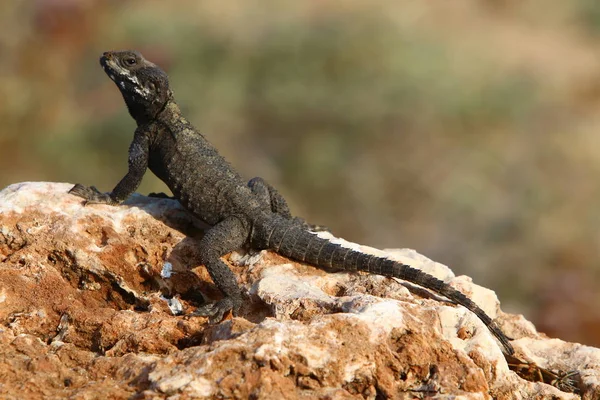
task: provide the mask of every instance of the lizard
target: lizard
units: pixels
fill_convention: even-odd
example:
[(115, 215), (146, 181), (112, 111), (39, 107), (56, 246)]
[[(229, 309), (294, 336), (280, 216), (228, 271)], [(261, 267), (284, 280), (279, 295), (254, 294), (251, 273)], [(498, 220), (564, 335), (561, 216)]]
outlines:
[(359, 271), (400, 279), (422, 286), (470, 310), (482, 321), (501, 344), (504, 353), (512, 355), (514, 350), (508, 338), (496, 323), (471, 299), (445, 282), (417, 268), (389, 259), (370, 255), (341, 246), (319, 236), (302, 218), (292, 216), (284, 197), (262, 178), (256, 177), (247, 182), (202, 134), (183, 116), (172, 91), (167, 74), (158, 66), (144, 58), (138, 51), (105, 51), (99, 61), (106, 74), (118, 87), (130, 114), (137, 125), (129, 150), (128, 171), (111, 192), (102, 193), (93, 186), (76, 185), (68, 192), (85, 200), (84, 204), (91, 203), (118, 205), (129, 197), (138, 187), (147, 169), (151, 171), (168, 186), (174, 196), (189, 213), (210, 226), (199, 242), (200, 262), (206, 267), (212, 280), (224, 296), (221, 300), (201, 305), (191, 315), (208, 317), (210, 322), (219, 322), (227, 312), (237, 315), (243, 303), (243, 294), (234, 273), (220, 257), (244, 247), (256, 250), (268, 249), (286, 257), (324, 269)]

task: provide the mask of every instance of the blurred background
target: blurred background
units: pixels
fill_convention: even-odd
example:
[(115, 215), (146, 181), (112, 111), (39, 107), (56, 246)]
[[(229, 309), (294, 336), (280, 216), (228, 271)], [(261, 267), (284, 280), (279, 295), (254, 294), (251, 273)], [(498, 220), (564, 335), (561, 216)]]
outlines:
[[(127, 170), (127, 149), (135, 128), (117, 89), (98, 66), (98, 57), (105, 50), (135, 48), (170, 73), (172, 87), (185, 114), (247, 178), (261, 175), (282, 191), (295, 212), (349, 240), (380, 248), (410, 247), (497, 291), (505, 311), (522, 313), (548, 335), (600, 346), (600, 3), (596, 0), (547, 1), (485, 0), (438, 1), (358, 0), (307, 0), (300, 2), (269, 2), (252, 0), (204, 1), (7, 0), (0, 3), (0, 187), (20, 181), (56, 181), (93, 184), (108, 192)], [(148, 173), (139, 192), (168, 191), (164, 185)]]

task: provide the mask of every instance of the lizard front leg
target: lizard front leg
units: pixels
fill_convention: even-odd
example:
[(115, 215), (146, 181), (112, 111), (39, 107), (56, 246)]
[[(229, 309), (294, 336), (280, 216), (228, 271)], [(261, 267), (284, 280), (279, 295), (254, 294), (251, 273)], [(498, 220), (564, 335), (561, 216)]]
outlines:
[(220, 257), (232, 251), (240, 248), (246, 243), (249, 233), (249, 226), (244, 219), (234, 216), (230, 216), (217, 224), (207, 231), (200, 242), (201, 261), (207, 269), (213, 281), (223, 294), (224, 298), (214, 303), (207, 304), (198, 308), (191, 316), (205, 316), (210, 317), (210, 322), (219, 322), (227, 311), (232, 310), (236, 315), (243, 302), (241, 291), (234, 273), (221, 259)]
[(139, 186), (148, 166), (149, 152), (149, 143), (146, 135), (138, 128), (129, 149), (129, 168), (127, 173), (115, 187), (112, 192), (107, 193), (103, 193), (93, 186), (88, 187), (81, 184), (76, 184), (68, 193), (75, 195), (84, 199), (86, 204), (102, 204), (117, 205), (129, 197)]

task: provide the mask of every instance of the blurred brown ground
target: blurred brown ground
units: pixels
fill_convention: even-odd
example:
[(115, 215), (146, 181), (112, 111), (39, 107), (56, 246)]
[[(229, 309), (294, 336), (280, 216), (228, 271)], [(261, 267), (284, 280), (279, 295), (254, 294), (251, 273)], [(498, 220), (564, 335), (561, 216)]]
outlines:
[[(411, 247), (498, 291), (505, 310), (523, 313), (548, 335), (600, 346), (600, 3), (594, 0), (550, 1), (479, 0), (446, 2), (323, 0), (283, 3), (234, 0), (226, 2), (164, 1), (37, 0), (0, 3), (0, 188), (17, 181), (40, 180), (90, 183), (109, 191), (126, 170), (127, 150), (134, 128), (117, 90), (98, 67), (97, 58), (104, 50), (136, 48), (168, 71), (177, 97), (186, 114), (246, 177), (263, 176), (281, 189), (297, 213), (347, 239), (379, 247)], [(167, 190), (157, 179), (148, 175), (139, 192)]]

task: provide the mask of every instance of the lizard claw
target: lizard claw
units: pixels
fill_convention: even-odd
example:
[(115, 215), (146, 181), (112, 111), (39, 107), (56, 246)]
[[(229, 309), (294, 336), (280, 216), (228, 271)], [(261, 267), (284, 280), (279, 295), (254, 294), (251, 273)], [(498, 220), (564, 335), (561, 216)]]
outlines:
[(88, 187), (81, 184), (76, 184), (67, 192), (84, 199), (84, 205), (91, 204), (105, 204), (114, 205), (118, 203), (111, 198), (109, 193), (103, 193), (98, 190), (95, 186)]
[(240, 306), (236, 306), (235, 302), (230, 298), (228, 297), (216, 302), (209, 303), (199, 307), (193, 312), (187, 315), (189, 317), (195, 317), (197, 316), (208, 317), (211, 324), (215, 324), (221, 322), (224, 318), (226, 312), (230, 311), (234, 312)]

